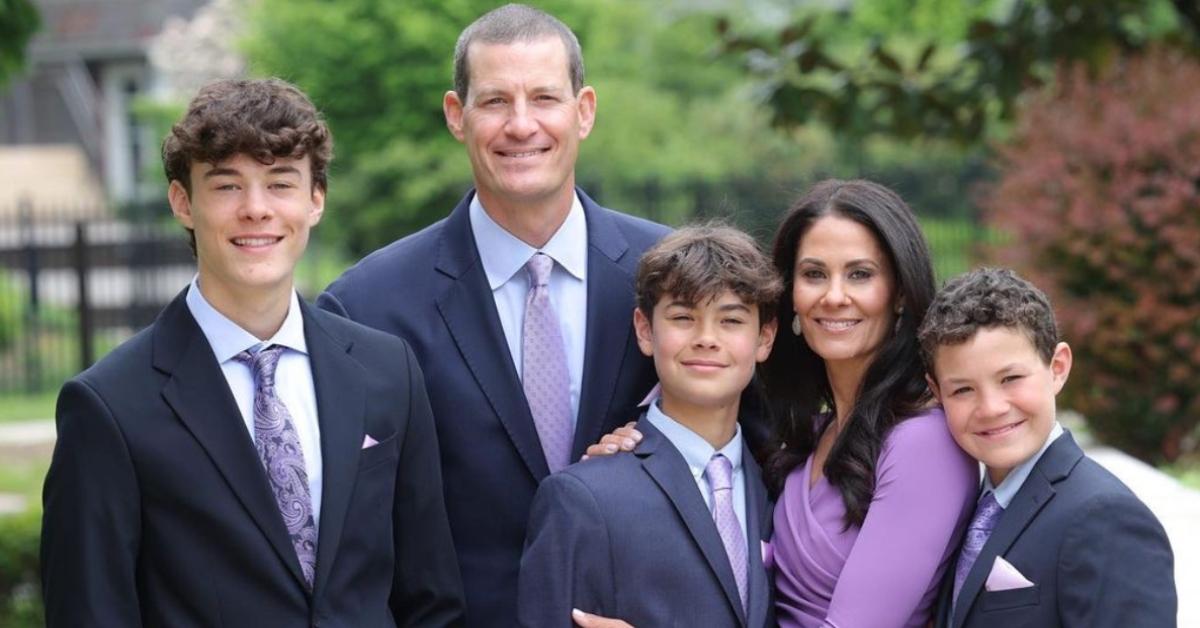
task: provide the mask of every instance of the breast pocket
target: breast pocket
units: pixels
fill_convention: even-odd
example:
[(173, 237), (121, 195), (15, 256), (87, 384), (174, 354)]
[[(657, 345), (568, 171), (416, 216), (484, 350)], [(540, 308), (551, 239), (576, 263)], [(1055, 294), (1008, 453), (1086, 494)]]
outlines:
[(397, 434), (394, 432), (389, 436), (381, 440), (376, 444), (362, 450), (360, 458), (359, 471), (362, 472), (383, 465), (389, 461), (393, 462), (397, 460), (399, 455)]
[(1037, 606), (1040, 602), (1040, 585), (1007, 590), (995, 591), (982, 591), (980, 598), (980, 611), (989, 612), (1007, 610), (1030, 606)]

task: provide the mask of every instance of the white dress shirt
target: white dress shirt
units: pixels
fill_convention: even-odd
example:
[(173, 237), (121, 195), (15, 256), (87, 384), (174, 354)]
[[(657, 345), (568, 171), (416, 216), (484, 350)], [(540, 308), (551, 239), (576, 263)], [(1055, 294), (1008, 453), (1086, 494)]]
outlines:
[(210, 345), (232, 393), (251, 440), (255, 437), (253, 405), (255, 390), (250, 366), (234, 359), (240, 352), (260, 346), (279, 345), (284, 346), (276, 370), (276, 393), (288, 410), (301, 445), (309, 486), (314, 522), (319, 533), (322, 492), (322, 460), (316, 398), (298, 298), (293, 290), (287, 315), (281, 327), (272, 338), (264, 342), (239, 326), (212, 307), (199, 290), (198, 277), (193, 279), (186, 296), (186, 304)]
[(549, 299), (558, 317), (564, 341), (569, 374), (572, 421), (578, 417), (586, 337), (587, 301), (586, 277), (588, 245), (586, 219), (578, 195), (574, 195), (572, 206), (563, 224), (541, 249), (532, 247), (504, 229), (487, 214), (476, 195), (470, 203), (469, 217), (478, 252), (489, 283), (510, 354), (519, 377), (523, 378), (522, 365), (522, 338), (525, 307), (530, 285), (525, 265), (535, 253), (540, 252), (555, 260), (549, 282)]
[(734, 509), (742, 531), (743, 539), (747, 537), (745, 476), (743, 469), (743, 451), (740, 424), (735, 424), (735, 433), (729, 442), (718, 451), (705, 439), (661, 411), (658, 401), (649, 404), (646, 416), (648, 421), (663, 434), (680, 453), (686, 462), (700, 492), (711, 513), (713, 507), (711, 487), (705, 474), (706, 466), (715, 453), (720, 453), (730, 461), (732, 468), (732, 496)]

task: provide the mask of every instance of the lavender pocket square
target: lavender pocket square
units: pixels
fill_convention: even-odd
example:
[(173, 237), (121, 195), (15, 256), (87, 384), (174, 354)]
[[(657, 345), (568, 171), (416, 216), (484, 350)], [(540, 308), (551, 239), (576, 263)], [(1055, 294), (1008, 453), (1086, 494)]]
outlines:
[(1001, 591), (1031, 587), (1035, 585), (1024, 576), (1010, 563), (1001, 557), (997, 556), (985, 583), (985, 590), (990, 591)]
[(361, 448), (362, 449), (367, 449), (375, 446), (379, 444), (379, 442), (368, 434), (369, 435), (365, 435)]

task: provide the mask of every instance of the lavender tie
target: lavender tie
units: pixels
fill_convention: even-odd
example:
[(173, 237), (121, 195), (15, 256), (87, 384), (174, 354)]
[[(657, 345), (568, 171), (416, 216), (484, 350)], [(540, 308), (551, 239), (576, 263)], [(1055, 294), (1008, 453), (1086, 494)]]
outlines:
[(542, 253), (535, 253), (526, 264), (531, 286), (527, 297), (523, 325), (522, 367), (523, 387), (550, 472), (554, 472), (568, 465), (573, 432), (570, 399), (570, 387), (565, 348), (558, 319), (549, 298), (548, 283), (554, 260)]
[(723, 455), (718, 453), (713, 456), (706, 466), (705, 473), (712, 491), (712, 514), (732, 568), (743, 609), (747, 609), (747, 547), (740, 524), (735, 512), (732, 494), (732, 463)]
[(317, 533), (313, 516), (309, 485), (302, 449), (288, 410), (276, 392), (275, 373), (283, 346), (273, 345), (257, 352), (243, 351), (234, 358), (251, 368), (255, 388), (254, 413), (255, 446), (265, 469), (279, 509), (300, 563), (306, 582), (311, 590), (315, 570)]
[(1000, 516), (1004, 510), (995, 497), (993, 492), (989, 491), (979, 503), (975, 514), (967, 529), (960, 554), (956, 565), (953, 596), (956, 601), (966, 578), (977, 558), (982, 548), (991, 534)]

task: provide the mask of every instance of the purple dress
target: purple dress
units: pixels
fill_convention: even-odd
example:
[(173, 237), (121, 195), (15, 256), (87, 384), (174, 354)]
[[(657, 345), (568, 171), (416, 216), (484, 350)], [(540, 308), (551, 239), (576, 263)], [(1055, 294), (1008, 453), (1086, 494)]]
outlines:
[(980, 478), (978, 464), (960, 449), (950, 435), (941, 408), (933, 408), (894, 427), (884, 441), (877, 464), (875, 492), (863, 525), (844, 530), (844, 505), (839, 491), (822, 476), (810, 489), (812, 458), (789, 474), (774, 512), (773, 552), (775, 561), (776, 609), (780, 627), (888, 628), (906, 626), (925, 626), (931, 616), (940, 581), (956, 551), (976, 497)]

